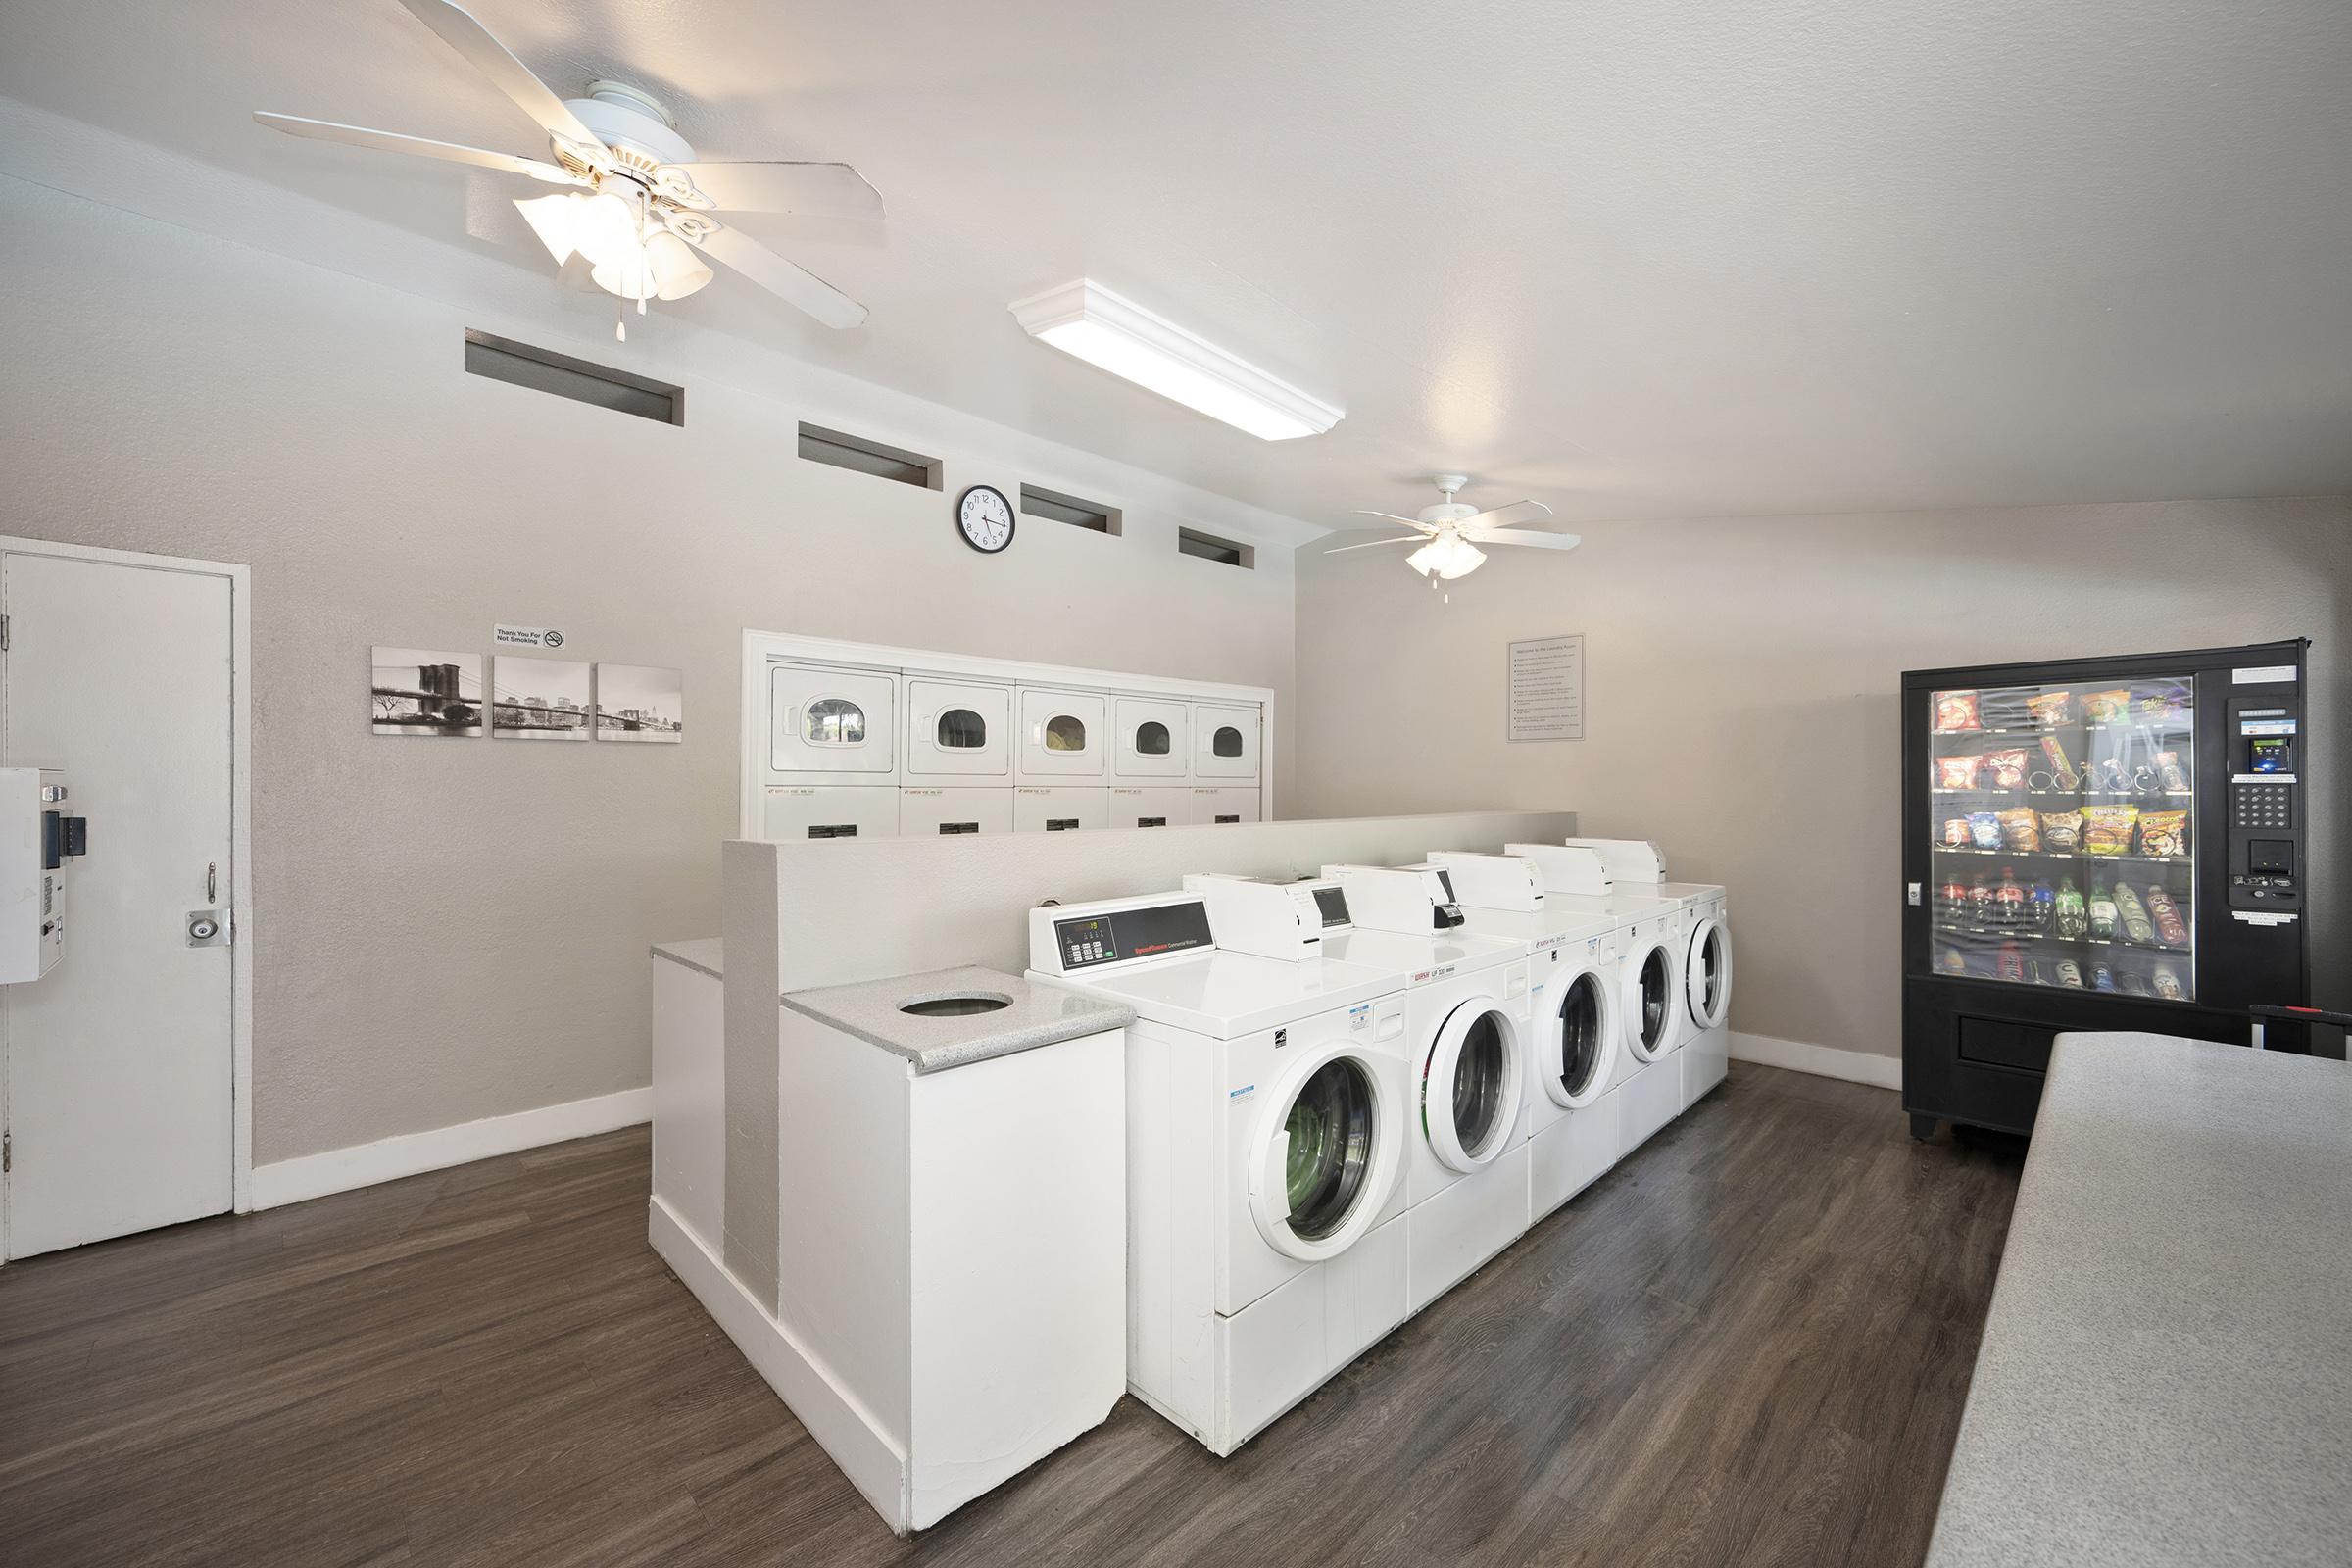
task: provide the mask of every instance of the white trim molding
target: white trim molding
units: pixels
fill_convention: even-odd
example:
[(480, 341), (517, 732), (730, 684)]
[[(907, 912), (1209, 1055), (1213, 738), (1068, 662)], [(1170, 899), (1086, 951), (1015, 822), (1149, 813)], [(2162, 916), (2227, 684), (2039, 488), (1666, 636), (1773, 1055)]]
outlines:
[(1729, 1042), (1729, 1054), (1733, 1058), (1897, 1091), (1901, 1085), (1901, 1059), (1896, 1057), (1765, 1036), (1733, 1032)]
[(649, 1122), (654, 1097), (649, 1086), (320, 1152), (258, 1166), (252, 1171), (253, 1208), (269, 1208), (495, 1156)]

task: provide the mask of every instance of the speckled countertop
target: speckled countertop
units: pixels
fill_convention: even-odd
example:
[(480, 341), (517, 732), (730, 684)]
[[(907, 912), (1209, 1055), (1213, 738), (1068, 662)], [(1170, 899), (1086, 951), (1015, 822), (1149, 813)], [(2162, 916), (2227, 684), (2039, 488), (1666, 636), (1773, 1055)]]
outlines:
[(723, 979), (723, 938), (710, 938), (666, 942), (654, 945), (651, 951), (653, 956), (664, 958), (715, 978)]
[[(1134, 1019), (1133, 1008), (1075, 993), (1032, 984), (1024, 979), (974, 965), (890, 979), (785, 993), (783, 1005), (908, 1059), (917, 1075), (950, 1069), (1122, 1026)], [(1004, 997), (1008, 1004), (993, 1011), (960, 1015), (917, 1016), (900, 1010), (906, 1003), (962, 995)]]
[(2228, 1563), (2340, 1568), (2352, 1561), (2352, 1068), (2339, 1062), (2146, 1035), (2062, 1035), (2055, 1050), (1931, 1548), (1929, 1568), (2152, 1568)]

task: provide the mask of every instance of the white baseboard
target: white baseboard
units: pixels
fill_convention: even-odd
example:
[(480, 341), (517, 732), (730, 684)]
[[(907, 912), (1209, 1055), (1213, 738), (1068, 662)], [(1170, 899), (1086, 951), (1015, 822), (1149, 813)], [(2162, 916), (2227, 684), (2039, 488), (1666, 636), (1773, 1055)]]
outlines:
[(251, 1200), (256, 1209), (269, 1208), (527, 1149), (567, 1141), (650, 1121), (654, 1098), (649, 1086), (321, 1152), (254, 1167)]
[(907, 1459), (865, 1407), (839, 1388), (825, 1368), (769, 1313), (663, 1199), (655, 1196), (649, 1202), (648, 1241), (849, 1479), (898, 1535), (906, 1536), (911, 1509)]
[(1898, 1091), (1901, 1085), (1901, 1058), (1758, 1035), (1735, 1032), (1730, 1036), (1729, 1054), (1733, 1058)]

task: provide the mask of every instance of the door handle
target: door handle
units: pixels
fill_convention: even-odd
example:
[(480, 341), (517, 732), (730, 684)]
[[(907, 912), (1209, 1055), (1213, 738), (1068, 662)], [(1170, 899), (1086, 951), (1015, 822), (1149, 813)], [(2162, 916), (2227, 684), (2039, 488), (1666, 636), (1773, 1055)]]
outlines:
[(208, 905), (217, 903), (217, 862), (208, 862), (206, 881), (206, 897)]

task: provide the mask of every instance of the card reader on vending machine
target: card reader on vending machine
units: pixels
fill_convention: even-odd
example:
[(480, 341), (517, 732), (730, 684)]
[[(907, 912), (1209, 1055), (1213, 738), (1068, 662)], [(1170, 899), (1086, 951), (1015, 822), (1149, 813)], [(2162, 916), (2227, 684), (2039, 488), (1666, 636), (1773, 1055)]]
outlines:
[(64, 954), (66, 862), (86, 853), (86, 822), (71, 812), (64, 772), (56, 768), (0, 767), (0, 985), (37, 980), (55, 966)]
[(2302, 702), (2298, 681), (2274, 681), (2247, 691), (2246, 675), (2270, 675), (2274, 671), (2242, 671), (2228, 706), (2229, 787), (2227, 902), (2234, 918), (2279, 924), (2296, 919), (2305, 906), (2302, 871), (2306, 824), (2298, 758)]

